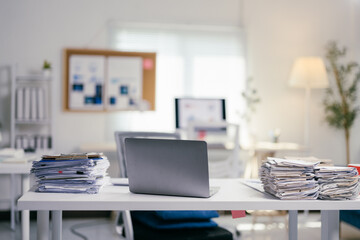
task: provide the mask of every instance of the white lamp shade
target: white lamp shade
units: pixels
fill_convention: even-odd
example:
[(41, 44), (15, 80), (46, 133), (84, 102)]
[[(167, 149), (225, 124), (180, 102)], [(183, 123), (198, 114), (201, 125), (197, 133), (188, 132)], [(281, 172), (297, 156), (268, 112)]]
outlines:
[(290, 78), (289, 85), (293, 87), (304, 88), (325, 88), (329, 85), (327, 77), (326, 69), (323, 60), (319, 57), (301, 57), (296, 60), (293, 66)]

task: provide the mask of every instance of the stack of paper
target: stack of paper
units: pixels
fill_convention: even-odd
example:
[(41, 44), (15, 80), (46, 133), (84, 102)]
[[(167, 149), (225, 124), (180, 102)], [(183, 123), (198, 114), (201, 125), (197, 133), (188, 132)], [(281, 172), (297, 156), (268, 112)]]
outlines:
[(318, 167), (323, 166), (333, 166), (333, 161), (330, 159), (321, 159), (313, 156), (307, 157), (288, 156), (287, 156), (283, 157), (286, 159), (293, 160), (299, 160), (307, 162), (317, 163), (318, 161)]
[(319, 186), (315, 178), (314, 169), (318, 163), (311, 163), (298, 160), (291, 160), (276, 158), (269, 158), (261, 167), (260, 172), (261, 180), (263, 184), (265, 191), (281, 199), (316, 199), (318, 196), (318, 192)]
[(106, 172), (110, 164), (107, 158), (101, 153), (87, 153), (83, 154), (71, 154), (49, 155), (44, 155), (40, 161), (34, 162), (31, 171), (36, 176), (38, 185), (36, 190), (39, 192), (50, 192), (73, 193), (86, 193), (93, 194), (98, 193), (102, 186), (103, 186), (107, 183), (109, 179)]
[(319, 193), (319, 199), (334, 200), (339, 200), (354, 199), (359, 196), (359, 179), (358, 174), (356, 169), (352, 167), (319, 167), (315, 172), (320, 186)]

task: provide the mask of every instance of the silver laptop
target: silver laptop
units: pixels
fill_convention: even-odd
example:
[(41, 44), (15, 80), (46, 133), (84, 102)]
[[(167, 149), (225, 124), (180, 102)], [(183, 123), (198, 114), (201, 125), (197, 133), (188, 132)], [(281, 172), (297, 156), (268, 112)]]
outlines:
[(207, 145), (205, 141), (176, 140), (160, 139), (128, 138), (125, 141), (125, 158), (129, 182), (130, 191), (134, 193), (169, 195), (193, 197), (209, 197), (217, 191), (216, 187), (210, 194), (208, 168)]

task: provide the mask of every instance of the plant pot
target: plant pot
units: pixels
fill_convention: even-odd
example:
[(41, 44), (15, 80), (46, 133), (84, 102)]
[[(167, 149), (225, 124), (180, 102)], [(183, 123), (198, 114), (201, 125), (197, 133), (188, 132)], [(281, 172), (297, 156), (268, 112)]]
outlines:
[(51, 77), (51, 69), (43, 69), (43, 77), (46, 78), (46, 79)]

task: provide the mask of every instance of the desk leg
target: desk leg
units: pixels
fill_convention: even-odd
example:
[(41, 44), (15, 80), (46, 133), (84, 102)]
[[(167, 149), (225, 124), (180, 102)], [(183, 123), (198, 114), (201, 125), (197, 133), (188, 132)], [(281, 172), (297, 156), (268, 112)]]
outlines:
[(321, 213), (321, 239), (324, 240), (339, 240), (339, 210), (322, 210)]
[(244, 173), (244, 177), (245, 179), (250, 178), (251, 178), (252, 172), (253, 167), (254, 167), (255, 158), (255, 154), (251, 149), (251, 153), (249, 153), (249, 159), (247, 163), (246, 164)]
[(61, 240), (62, 238), (62, 211), (60, 210), (56, 210), (58, 211), (52, 211), (52, 240)]
[(11, 225), (11, 229), (14, 230), (15, 230), (15, 196), (16, 198), (15, 194), (16, 194), (15, 174), (10, 174), (11, 178), (11, 182), (10, 184), (11, 188), (10, 192), (11, 210), (11, 217), (10, 215), (11, 221), (10, 219)]
[[(21, 213), (21, 220), (22, 236), (22, 240), (29, 240), (30, 238), (30, 219), (29, 210), (23, 210)], [(28, 174), (23, 174), (22, 177), (22, 194), (23, 194), (27, 191), (28, 191), (30, 185), (29, 181), (29, 177)]]
[(134, 235), (132, 223), (130, 212), (131, 211), (126, 210), (121, 212), (123, 219), (125, 231), (126, 236), (126, 240), (134, 240)]
[(297, 240), (298, 238), (298, 211), (296, 210), (289, 210), (289, 232), (288, 230), (289, 238), (287, 239), (292, 240)]
[(48, 240), (49, 238), (49, 211), (45, 211), (44, 210), (40, 211), (37, 211), (37, 239), (40, 240)]

